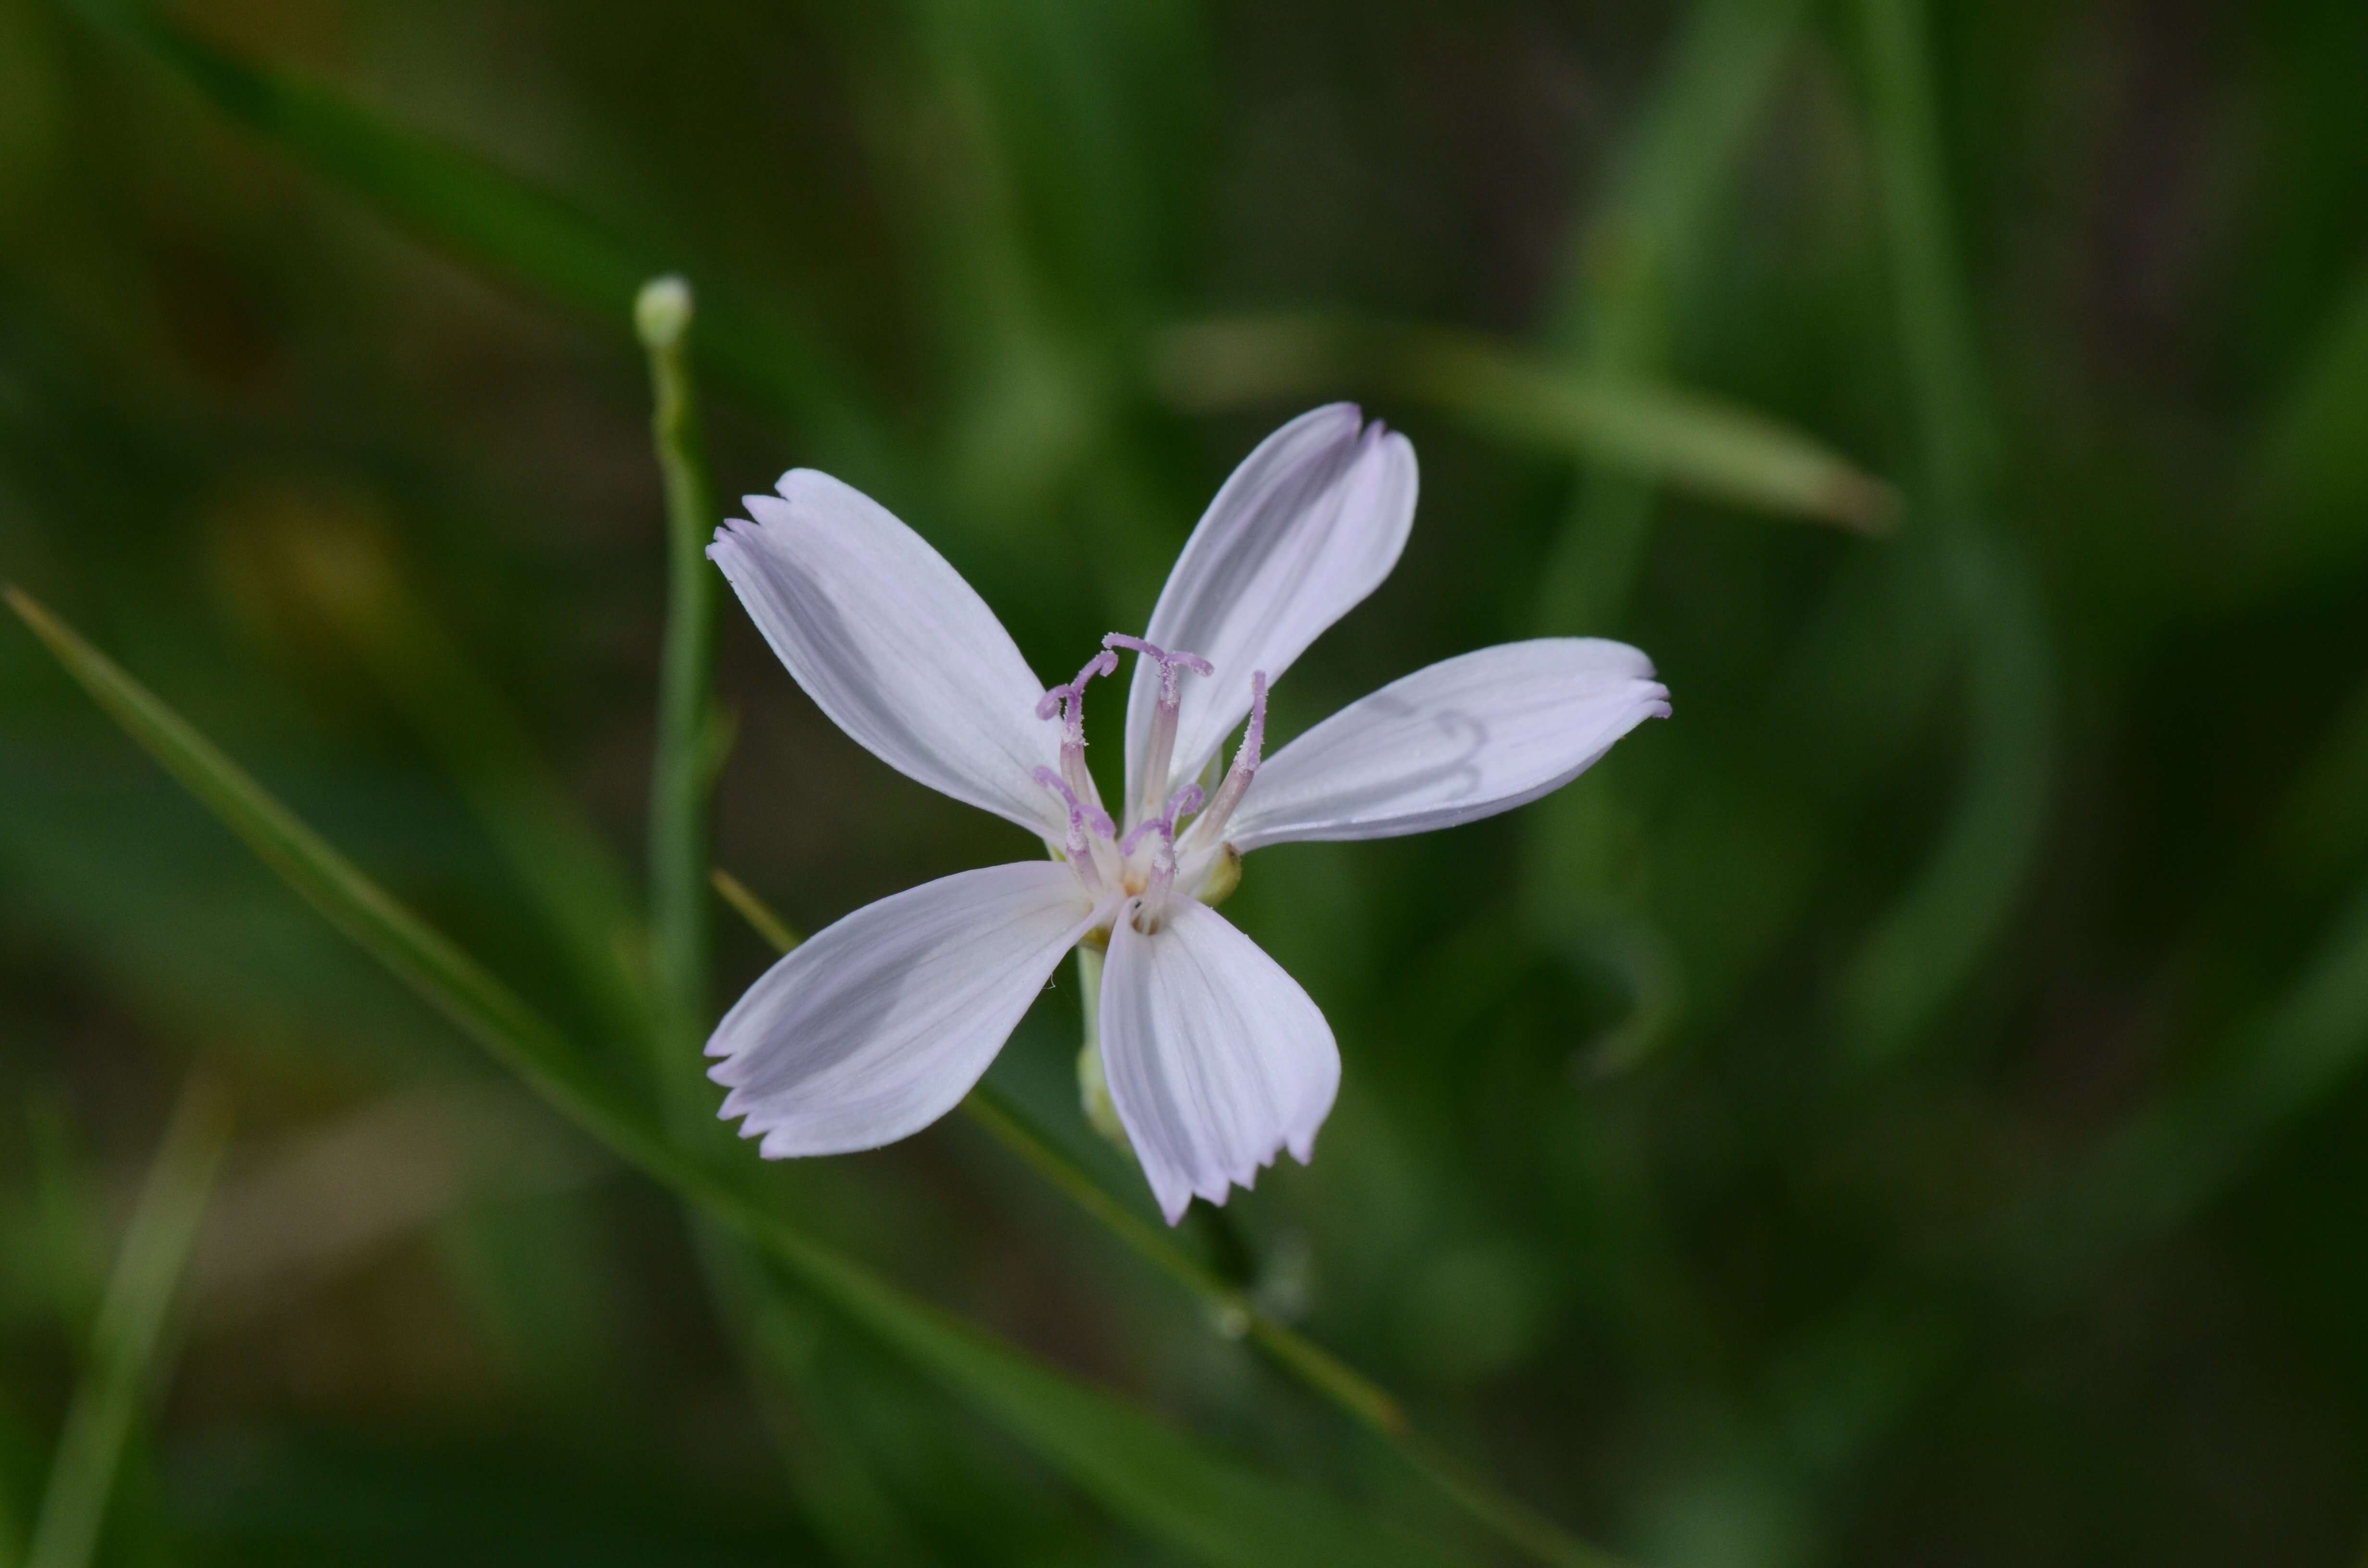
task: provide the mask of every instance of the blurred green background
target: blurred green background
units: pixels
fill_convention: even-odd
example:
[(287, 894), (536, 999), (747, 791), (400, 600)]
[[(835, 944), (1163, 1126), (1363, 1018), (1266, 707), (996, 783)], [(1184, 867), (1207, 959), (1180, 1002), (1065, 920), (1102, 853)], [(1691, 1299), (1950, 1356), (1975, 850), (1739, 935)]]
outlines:
[[(652, 271), (692, 278), (713, 467), (726, 496), (820, 466), (885, 500), (978, 585), (1042, 676), (1141, 621), (1206, 497), (1262, 433), (1311, 403), (1351, 396), (1415, 439), (1424, 495), (1405, 563), (1278, 688), (1278, 733), (1434, 658), (1536, 633), (1617, 635), (1655, 656), (1677, 709), (1548, 801), (1449, 834), (1258, 855), (1228, 913), (1308, 986), (1341, 1040), (1346, 1085), (1318, 1153), (1179, 1233), (1192, 1255), (1399, 1395), (1431, 1442), (1583, 1538), (1647, 1564), (2358, 1562), (2368, 1523), (2368, 10), (2353, 0), (2122, 3), (911, 0), (895, 5), (209, 0), (167, 11), (0, 0), (0, 574), (40, 597), (628, 1083), (640, 1065), (607, 1020), (647, 964), (634, 934), (665, 598), (664, 509), (629, 301)], [(1199, 1557), (789, 1279), (756, 1278), (661, 1192), (548, 1113), (287, 890), (113, 727), (11, 618), (0, 631), (0, 1563), (26, 1550), (89, 1391), (117, 1389), (94, 1562), (1163, 1563)], [(762, 1173), (769, 1199), (905, 1287), (1194, 1432), (1212, 1450), (1488, 1562), (1508, 1550), (961, 1118), (887, 1152)], [(912, 882), (1025, 851), (1010, 830), (893, 775), (822, 720), (727, 600), (717, 860), (805, 931)], [(1141, 1214), (1141, 1179), (1085, 1131), (1070, 1082), (1076, 986), (1064, 970), (991, 1080)], [(143, 1233), (178, 1287), (152, 1352), (122, 1353), (100, 1301)], [(720, 911), (715, 1001), (762, 971), (765, 943)], [(195, 1214), (218, 1114), (233, 1131)]]

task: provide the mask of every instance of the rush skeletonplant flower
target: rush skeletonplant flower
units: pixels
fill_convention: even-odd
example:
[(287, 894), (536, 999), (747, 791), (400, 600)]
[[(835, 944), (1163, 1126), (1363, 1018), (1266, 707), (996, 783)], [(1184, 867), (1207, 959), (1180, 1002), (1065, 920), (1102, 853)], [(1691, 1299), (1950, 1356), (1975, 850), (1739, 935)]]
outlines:
[[(1266, 756), (1266, 692), (1315, 638), (1371, 593), (1394, 567), (1410, 530), (1418, 483), (1411, 444), (1339, 403), (1304, 414), (1263, 441), (1222, 487), (1184, 549), (1141, 637), (1113, 633), (1071, 681), (1046, 690), (985, 603), (925, 540), (868, 497), (817, 472), (795, 470), (720, 530), (709, 551), (796, 681), (839, 727), (894, 768), (1042, 836), (1052, 857), (954, 874), (855, 911), (785, 956), (728, 1012), (707, 1047), (730, 1117), (772, 1158), (869, 1150), (916, 1133), (954, 1108), (974, 1085), (1066, 954), (1080, 943), (1107, 944), (1098, 1029), (1110, 1096), (1163, 1212), (1176, 1223), (1195, 1194), (1218, 1204), (1286, 1148), (1305, 1164), (1339, 1085), (1340, 1057), (1324, 1016), (1300, 985), (1210, 904), (1236, 881), (1242, 854), (1274, 843), (1384, 837), (1465, 823), (1532, 801), (1577, 777), (1642, 721), (1670, 710), (1644, 653), (1608, 640), (1549, 639), (1485, 648), (1404, 676)], [(1133, 654), (1122, 800), (1107, 808), (1084, 759), (1087, 685), (1117, 670), (1121, 652)], [(1243, 734), (1227, 767), (1222, 750), (1238, 725)]]

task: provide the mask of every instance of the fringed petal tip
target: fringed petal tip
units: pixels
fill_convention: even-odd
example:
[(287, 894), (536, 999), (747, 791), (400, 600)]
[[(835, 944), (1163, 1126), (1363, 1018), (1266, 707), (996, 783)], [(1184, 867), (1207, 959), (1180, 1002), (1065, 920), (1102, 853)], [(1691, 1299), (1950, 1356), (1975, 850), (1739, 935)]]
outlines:
[(1254, 1191), (1258, 1174), (1276, 1165), (1287, 1151), (1303, 1168), (1313, 1165), (1315, 1129), (1310, 1129), (1304, 1137), (1293, 1135), (1277, 1143), (1261, 1156), (1226, 1173), (1224, 1180), (1196, 1186), (1173, 1187), (1155, 1192), (1167, 1224), (1178, 1224), (1194, 1197), (1214, 1207), (1224, 1208), (1234, 1190)]
[(1093, 910), (1074, 873), (1053, 861), (1030, 861), (957, 874), (863, 907), (814, 936), (776, 963), (728, 1013), (707, 1045), (710, 1078), (727, 1089), (719, 1115), (742, 1120), (741, 1136), (760, 1139), (760, 1153), (772, 1159), (874, 1149), (918, 1131), (950, 1111), (978, 1080), (1067, 951), (1088, 930)]
[(1178, 1223), (1194, 1195), (1222, 1206), (1233, 1187), (1253, 1187), (1257, 1175), (1287, 1150), (1304, 1165), (1338, 1091), (1340, 1065), (1333, 1036), (1315, 1005), (1276, 962), (1212, 910), (1186, 899), (1171, 905), (1157, 933), (1146, 936), (1122, 918), (1115, 925), (1103, 984), (1100, 1022), (1104, 1068), (1113, 1101), (1165, 1218)]
[(927, 785), (1039, 833), (1058, 830), (1033, 772), (1058, 760), (1058, 732), (1035, 717), (1043, 689), (989, 608), (928, 541), (860, 492), (812, 470), (784, 474), (779, 496), (744, 496), (748, 517), (725, 519), (707, 551), (792, 677), (836, 724), (884, 762)]

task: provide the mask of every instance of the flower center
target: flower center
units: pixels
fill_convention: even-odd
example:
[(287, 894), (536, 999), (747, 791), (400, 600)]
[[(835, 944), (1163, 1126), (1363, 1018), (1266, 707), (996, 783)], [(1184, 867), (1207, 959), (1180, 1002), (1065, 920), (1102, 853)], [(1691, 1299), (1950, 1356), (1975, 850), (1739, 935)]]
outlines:
[(1178, 869), (1176, 840), (1178, 818), (1200, 810), (1204, 797), (1199, 784), (1188, 782), (1170, 796), (1159, 816), (1147, 818), (1129, 833), (1120, 846), (1121, 855), (1132, 858), (1145, 839), (1152, 839), (1150, 869), (1142, 890), (1142, 905), (1138, 917), (1139, 927), (1148, 932), (1156, 930), (1175, 884)]
[[(1038, 718), (1064, 723), (1059, 768), (1038, 767), (1034, 779), (1061, 801), (1068, 816), (1063, 851), (1089, 894), (1098, 901), (1113, 893), (1139, 901), (1131, 919), (1144, 931), (1155, 931), (1172, 897), (1200, 895), (1231, 859), (1223, 831), (1251, 782), (1262, 756), (1268, 686), (1264, 671), (1252, 673), (1252, 710), (1235, 760), (1212, 797), (1190, 779), (1161, 799), (1173, 761), (1183, 674), (1212, 676), (1214, 666), (1198, 653), (1162, 648), (1138, 638), (1113, 632), (1071, 682), (1048, 689), (1037, 707)], [(1128, 805), (1125, 835), (1105, 809), (1084, 757), (1084, 695), (1090, 679), (1116, 672), (1118, 648), (1156, 663), (1160, 671), (1157, 699), (1141, 769), (1141, 797)]]

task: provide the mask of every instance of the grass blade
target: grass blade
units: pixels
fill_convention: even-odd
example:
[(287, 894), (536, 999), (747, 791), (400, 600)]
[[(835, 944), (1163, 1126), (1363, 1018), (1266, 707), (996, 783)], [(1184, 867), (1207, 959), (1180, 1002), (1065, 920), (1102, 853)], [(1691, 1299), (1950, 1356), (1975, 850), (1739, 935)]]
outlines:
[(226, 1108), (204, 1084), (193, 1081), (183, 1096), (141, 1194), (100, 1308), (92, 1340), (90, 1370), (69, 1408), (28, 1555), (28, 1568), (85, 1568), (96, 1549), (124, 1445), (151, 1383), (158, 1351), (229, 1132)]
[(550, 929), (580, 994), (595, 1001), (610, 1037), (639, 1052), (649, 1035), (653, 1006), (646, 981), (648, 937), (630, 879), (597, 829), (538, 756), (509, 702), (438, 620), (386, 540), (347, 518), (324, 510), (259, 534), (273, 574), (307, 612), (325, 620), (441, 762)]
[(2044, 1279), (2088, 1278), (2132, 1245), (2158, 1236), (2185, 1221), (2226, 1187), (2279, 1131), (2327, 1097), (2368, 1060), (2368, 889), (2352, 900), (2287, 994), (2234, 1033), (2210, 1071), (2114, 1132), (2071, 1190), (2068, 1218), (2059, 1210), (2052, 1224), (2032, 1226), (2030, 1239), (2045, 1243)]
[(1361, 323), (1327, 316), (1287, 315), (1200, 322), (1168, 329), (1158, 347), (1154, 374), (1171, 401), (1197, 412), (1349, 389), (1435, 406), (1484, 436), (1607, 464), (1745, 506), (1878, 534), (1891, 528), (1897, 509), (1891, 489), (1801, 432), (1721, 400), (1661, 384), (1592, 375), (1502, 339), (1429, 326)]
[(622, 1157), (780, 1260), (808, 1290), (983, 1411), (1120, 1517), (1212, 1564), (1439, 1562), (1430, 1547), (1320, 1494), (1247, 1471), (1149, 1414), (1042, 1364), (975, 1327), (906, 1295), (857, 1262), (816, 1242), (736, 1181), (678, 1150), (634, 1096), (585, 1070), (582, 1057), (492, 975), (392, 898), (162, 702), (19, 589), (0, 595), (106, 711), (300, 893), (568, 1117)]

